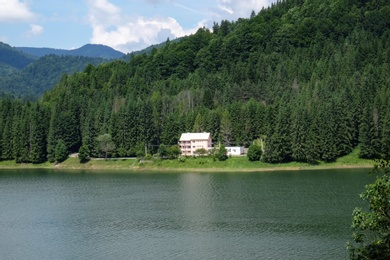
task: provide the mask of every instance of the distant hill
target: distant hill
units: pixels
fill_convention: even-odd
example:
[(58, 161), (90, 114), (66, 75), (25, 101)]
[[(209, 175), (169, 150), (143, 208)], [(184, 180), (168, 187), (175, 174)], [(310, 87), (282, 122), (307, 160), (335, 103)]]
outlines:
[[(71, 50), (67, 50), (48, 48), (20, 47), (11, 47), (10, 45), (0, 42), (0, 95), (9, 95), (24, 98), (36, 98), (41, 96), (45, 91), (49, 90), (57, 84), (63, 75), (83, 71), (88, 64), (95, 66), (113, 59), (130, 60), (130, 54), (125, 54), (105, 45), (87, 44), (77, 49)], [(165, 46), (167, 42), (151, 46), (143, 50), (132, 53), (136, 56), (144, 53), (149, 54), (154, 48), (158, 49)]]
[[(35, 60), (34, 57), (32, 57), (14, 48), (9, 45), (2, 42), (0, 42), (0, 61), (1, 67), (0, 71), (3, 71), (3, 68), (6, 68), (6, 70), (21, 69), (25, 67), (29, 64)], [(0, 72), (0, 76), (4, 73)]]
[(69, 56), (47, 55), (40, 58), (19, 71), (11, 71), (13, 72), (1, 78), (0, 79), (0, 93), (7, 93), (15, 96), (24, 97), (28, 96), (31, 97), (39, 97), (46, 91), (50, 89), (56, 85), (64, 74), (74, 74), (72, 73), (83, 71), (87, 65), (91, 64), (95, 66), (107, 61), (101, 58), (97, 58), (78, 56)]
[(87, 44), (77, 49), (68, 50), (49, 48), (22, 47), (16, 47), (16, 49), (23, 52), (34, 56), (41, 57), (52, 54), (57, 55), (81, 56), (98, 58), (109, 59), (117, 59), (123, 57), (125, 54), (112, 48), (108, 46), (97, 44)]

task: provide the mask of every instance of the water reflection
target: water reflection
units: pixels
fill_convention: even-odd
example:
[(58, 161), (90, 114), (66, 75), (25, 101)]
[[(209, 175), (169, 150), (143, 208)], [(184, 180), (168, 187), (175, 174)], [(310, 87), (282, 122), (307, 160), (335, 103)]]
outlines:
[(208, 174), (201, 174), (191, 173), (189, 174), (184, 174), (180, 176), (180, 188), (181, 208), (183, 215), (184, 225), (191, 229), (198, 230), (207, 229), (210, 225), (213, 220), (214, 211), (212, 206), (213, 200), (212, 180), (212, 176)]

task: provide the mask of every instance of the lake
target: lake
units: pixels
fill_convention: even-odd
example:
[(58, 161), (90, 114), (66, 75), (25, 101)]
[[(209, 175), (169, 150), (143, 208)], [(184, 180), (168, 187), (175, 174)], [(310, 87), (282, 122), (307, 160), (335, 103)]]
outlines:
[(122, 171), (68, 171), (46, 170), (0, 170), (0, 245), (1, 259), (236, 259), (348, 259), (346, 243), (351, 237), (351, 215), (354, 207), (362, 205), (358, 195), (364, 190), (364, 185), (373, 181), (374, 177), (368, 175), (369, 169), (343, 169), (345, 170), (283, 171), (248, 173), (128, 173)]

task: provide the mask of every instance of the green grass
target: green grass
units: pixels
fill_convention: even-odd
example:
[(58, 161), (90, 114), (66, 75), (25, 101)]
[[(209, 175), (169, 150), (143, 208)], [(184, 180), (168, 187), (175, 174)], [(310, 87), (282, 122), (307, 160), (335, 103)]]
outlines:
[(184, 163), (177, 159), (169, 160), (157, 159), (153, 159), (149, 161), (142, 161), (140, 162), (136, 159), (131, 159), (91, 160), (85, 163), (80, 164), (78, 158), (69, 158), (65, 161), (59, 164), (53, 164), (48, 162), (41, 164), (18, 164), (13, 161), (0, 161), (0, 168), (36, 168), (81, 169), (110, 169), (117, 170), (121, 169), (146, 170), (170, 170), (213, 171), (250, 171), (296, 169), (315, 169), (332, 168), (355, 167), (370, 167), (374, 164), (374, 160), (365, 160), (358, 157), (360, 148), (356, 148), (351, 154), (342, 157), (331, 163), (327, 163), (321, 162), (317, 165), (311, 165), (307, 163), (293, 162), (288, 163), (272, 164), (261, 162), (249, 162), (247, 157), (231, 157), (224, 161), (213, 160), (211, 157), (187, 157)]
[(13, 159), (12, 161), (8, 160), (6, 161), (0, 161), (0, 169), (3, 168), (22, 168), (20, 169), (27, 168), (52, 168), (52, 164), (48, 162), (43, 163), (39, 164), (25, 163), (16, 163)]

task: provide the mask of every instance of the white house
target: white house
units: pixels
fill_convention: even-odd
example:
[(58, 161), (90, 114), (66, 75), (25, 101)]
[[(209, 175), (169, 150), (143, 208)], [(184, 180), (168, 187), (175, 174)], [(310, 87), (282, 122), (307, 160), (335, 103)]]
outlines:
[(212, 143), (211, 134), (209, 133), (183, 133), (180, 138), (179, 143), (179, 145), (181, 150), (181, 154), (185, 156), (191, 156), (196, 155), (195, 152), (198, 149), (204, 149), (207, 151), (212, 148)]
[(245, 151), (244, 147), (226, 147), (228, 157), (229, 156), (239, 156), (244, 154), (245, 152)]

